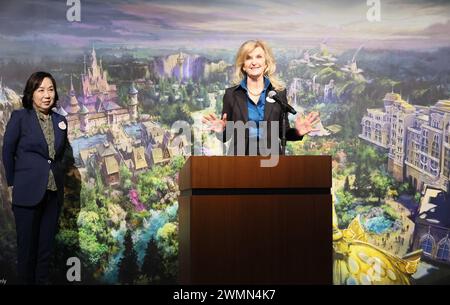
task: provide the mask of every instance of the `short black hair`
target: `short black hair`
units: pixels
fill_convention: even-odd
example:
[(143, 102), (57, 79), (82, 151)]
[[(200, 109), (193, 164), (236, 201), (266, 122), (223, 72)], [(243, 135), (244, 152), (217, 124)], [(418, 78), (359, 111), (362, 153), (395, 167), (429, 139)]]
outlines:
[(23, 92), (22, 103), (23, 107), (27, 109), (33, 109), (33, 94), (39, 87), (42, 83), (45, 78), (49, 78), (52, 82), (54, 89), (55, 94), (53, 107), (57, 107), (57, 102), (59, 98), (57, 91), (56, 81), (50, 73), (46, 72), (39, 71), (32, 74), (29, 78), (26, 84), (25, 88)]

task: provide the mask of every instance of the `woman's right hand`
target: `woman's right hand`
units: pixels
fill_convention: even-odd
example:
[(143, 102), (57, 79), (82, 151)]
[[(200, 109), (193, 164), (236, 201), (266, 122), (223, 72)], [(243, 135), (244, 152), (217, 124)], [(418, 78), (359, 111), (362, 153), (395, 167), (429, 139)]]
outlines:
[(217, 118), (214, 114), (205, 115), (202, 119), (202, 122), (207, 125), (207, 129), (213, 131), (217, 133), (223, 132), (225, 130), (227, 119), (227, 115), (228, 114), (224, 113), (222, 119)]

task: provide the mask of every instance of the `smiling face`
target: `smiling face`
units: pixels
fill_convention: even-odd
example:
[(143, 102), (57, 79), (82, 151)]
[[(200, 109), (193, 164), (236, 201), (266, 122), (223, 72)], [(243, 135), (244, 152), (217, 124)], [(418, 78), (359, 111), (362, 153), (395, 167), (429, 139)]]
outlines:
[(50, 78), (45, 77), (39, 87), (33, 92), (33, 104), (35, 108), (39, 111), (43, 113), (48, 114), (54, 103), (55, 95), (55, 90), (52, 82)]
[(249, 77), (257, 79), (257, 78), (262, 77), (267, 66), (266, 61), (265, 53), (263, 49), (261, 47), (257, 47), (252, 51), (248, 53), (245, 59), (243, 67), (243, 70)]

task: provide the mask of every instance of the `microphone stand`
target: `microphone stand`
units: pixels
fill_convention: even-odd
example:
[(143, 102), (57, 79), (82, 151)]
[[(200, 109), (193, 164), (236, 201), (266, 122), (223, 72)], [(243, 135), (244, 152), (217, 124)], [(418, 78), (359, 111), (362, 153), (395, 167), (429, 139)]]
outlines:
[(286, 144), (287, 141), (286, 136), (287, 126), (285, 125), (289, 124), (289, 122), (287, 118), (287, 112), (291, 113), (295, 115), (297, 113), (295, 109), (287, 103), (280, 99), (276, 97), (276, 92), (274, 91), (270, 91), (269, 93), (269, 97), (274, 99), (274, 100), (280, 104), (282, 112), (282, 124), (281, 129), (282, 127), (281, 148), (281, 154), (285, 156)]
[(285, 155), (286, 143), (286, 125), (287, 111), (286, 107), (282, 107), (282, 129), (281, 148), (281, 155)]

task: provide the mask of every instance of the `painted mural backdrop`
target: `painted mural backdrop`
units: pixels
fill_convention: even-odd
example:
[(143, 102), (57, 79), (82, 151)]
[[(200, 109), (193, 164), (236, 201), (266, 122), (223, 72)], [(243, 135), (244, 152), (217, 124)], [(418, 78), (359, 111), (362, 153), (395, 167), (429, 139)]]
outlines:
[[(450, 283), (450, 199), (449, 194), (450, 138), (450, 4), (444, 1), (316, 1), (228, 1), (223, 0), (207, 1), (29, 1), (1, 1), (0, 14), (0, 141), (11, 112), (20, 107), (20, 95), (28, 75), (37, 70), (47, 70), (56, 77), (60, 93), (58, 112), (67, 117), (76, 167), (67, 172), (66, 199), (57, 241), (53, 281), (66, 284), (67, 257), (79, 257), (83, 266), (81, 283), (176, 284), (178, 245), (177, 173), (192, 150), (189, 139), (172, 131), (170, 127), (177, 119), (192, 123), (194, 133), (203, 135), (193, 145), (204, 155), (221, 154), (217, 140), (202, 129), (199, 119), (204, 113), (220, 113), (224, 89), (230, 85), (234, 54), (244, 40), (258, 38), (267, 40), (274, 50), (280, 75), (286, 84), (290, 103), (300, 112), (321, 111), (322, 130), (300, 142), (288, 144), (288, 154), (330, 154), (333, 158), (333, 239), (335, 284), (407, 284)], [(2, 166), (0, 172), (0, 278), (15, 282), (15, 228)]]

